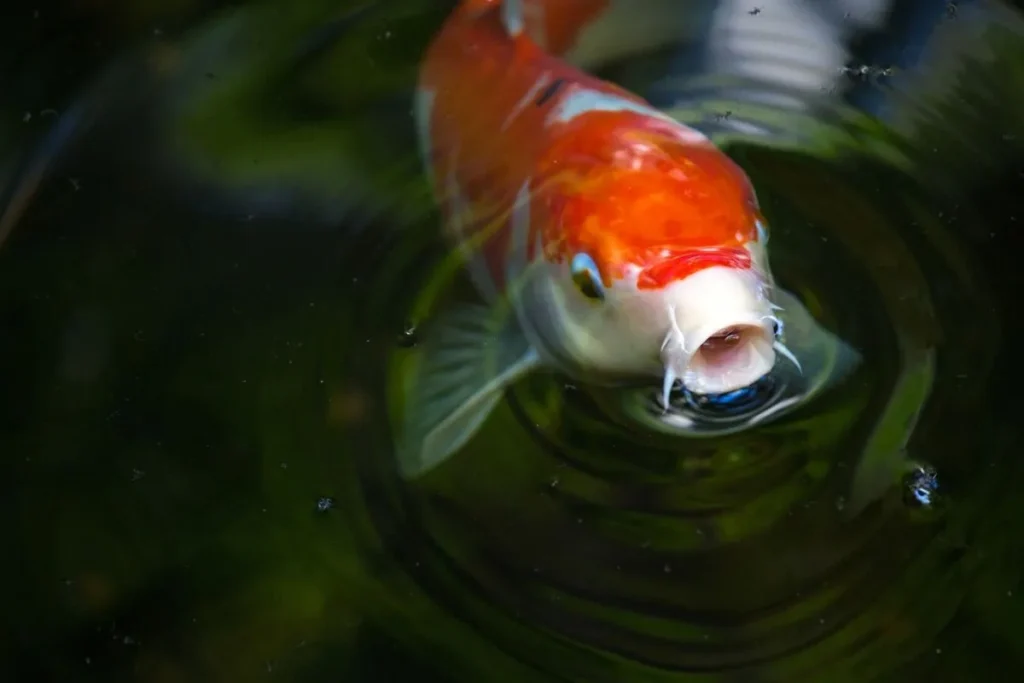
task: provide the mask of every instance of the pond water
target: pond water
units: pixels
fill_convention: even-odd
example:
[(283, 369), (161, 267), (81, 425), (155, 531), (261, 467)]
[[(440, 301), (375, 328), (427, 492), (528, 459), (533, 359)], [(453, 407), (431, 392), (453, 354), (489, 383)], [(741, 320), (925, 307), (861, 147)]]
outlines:
[[(623, 27), (629, 50), (593, 46), (594, 69), (713, 136), (750, 174), (772, 229), (770, 253), (776, 278), (860, 355), (860, 362), (804, 405), (760, 426), (697, 440), (656, 428), (644, 404), (546, 372), (517, 382), (477, 436), (456, 456), (418, 481), (398, 476), (393, 451), (397, 388), (435, 308), (473, 294), (461, 271), (452, 268), (416, 154), (410, 100), (418, 56), (452, 5), (416, 0), (208, 5), (182, 0), (140, 9), (131, 3), (29, 10), (8, 26), (0, 142), (4, 208), (0, 218), (0, 508), (6, 521), (0, 673), (8, 681), (615, 681), (829, 682), (989, 680), (1024, 667), (1024, 512), (1021, 453), (1019, 215), (1024, 216), (1024, 15), (998, 2), (821, 3), (693, 3), (684, 23), (696, 30), (652, 46)], [(637, 0), (639, 20), (666, 3)]]

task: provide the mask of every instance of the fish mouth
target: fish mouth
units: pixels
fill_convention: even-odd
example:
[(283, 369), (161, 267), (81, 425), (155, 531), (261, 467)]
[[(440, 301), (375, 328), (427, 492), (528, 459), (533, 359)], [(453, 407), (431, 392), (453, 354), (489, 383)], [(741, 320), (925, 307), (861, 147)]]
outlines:
[(663, 404), (667, 409), (669, 396), (677, 381), (681, 381), (684, 388), (696, 394), (722, 394), (753, 385), (771, 370), (775, 362), (774, 330), (762, 321), (733, 323), (708, 329), (689, 335), (689, 339), (673, 339), (676, 335), (670, 333), (661, 353), (664, 366)]

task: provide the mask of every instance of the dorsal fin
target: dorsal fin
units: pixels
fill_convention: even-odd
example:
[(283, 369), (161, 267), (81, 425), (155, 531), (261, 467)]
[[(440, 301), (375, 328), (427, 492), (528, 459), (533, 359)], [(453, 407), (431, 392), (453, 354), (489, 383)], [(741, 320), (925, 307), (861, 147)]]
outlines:
[(581, 33), (590, 26), (609, 9), (610, 4), (609, 0), (503, 0), (502, 13), (503, 21), (508, 32), (513, 37), (523, 33), (547, 51), (555, 55), (563, 55), (573, 48)]
[(517, 37), (522, 34), (525, 28), (525, 22), (524, 5), (523, 0), (502, 0), (502, 20), (506, 30), (511, 37)]
[[(526, 31), (526, 10), (523, 0), (463, 0), (460, 9), (469, 11), (474, 15), (491, 12), (496, 6), (500, 7), (502, 25), (511, 37), (517, 37)], [(542, 0), (531, 3), (531, 10), (543, 12)]]
[(495, 5), (500, 6), (502, 24), (509, 36), (514, 38), (524, 35), (552, 54), (563, 55), (573, 47), (580, 33), (601, 16), (610, 6), (610, 0), (463, 0), (463, 7), (475, 13), (494, 9)]

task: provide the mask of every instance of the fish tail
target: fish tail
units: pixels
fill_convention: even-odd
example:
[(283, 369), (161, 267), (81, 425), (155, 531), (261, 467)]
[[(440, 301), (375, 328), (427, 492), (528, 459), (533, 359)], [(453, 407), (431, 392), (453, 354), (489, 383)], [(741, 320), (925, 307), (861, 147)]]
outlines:
[(515, 38), (525, 34), (552, 55), (561, 56), (573, 48), (580, 33), (608, 8), (609, 0), (463, 0), (461, 9), (476, 13), (500, 7), (502, 23), (509, 36)]

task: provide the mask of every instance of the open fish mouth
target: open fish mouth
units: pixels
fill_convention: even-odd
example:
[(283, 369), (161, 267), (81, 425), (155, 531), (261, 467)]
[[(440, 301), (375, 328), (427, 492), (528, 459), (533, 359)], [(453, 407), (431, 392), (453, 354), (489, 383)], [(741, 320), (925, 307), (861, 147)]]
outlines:
[[(666, 364), (666, 382), (660, 391), (651, 387), (624, 392), (620, 395), (621, 405), (632, 419), (655, 431), (676, 436), (703, 438), (726, 435), (777, 420), (797, 409), (850, 376), (862, 362), (860, 352), (818, 323), (798, 298), (782, 290), (776, 290), (774, 298), (779, 305), (772, 306), (778, 317), (768, 316), (765, 322), (775, 333), (771, 346), (774, 352), (773, 366), (763, 375), (744, 387), (724, 392), (696, 391), (686, 386), (681, 373), (670, 373), (670, 366)], [(670, 354), (670, 346), (676, 344), (676, 361), (685, 362), (686, 358), (675, 336), (669, 334), (662, 349), (663, 358)], [(704, 342), (728, 333), (727, 324), (705, 336)], [(716, 339), (708, 349), (717, 354), (723, 341)], [(706, 359), (716, 361), (733, 359), (728, 353)], [(757, 321), (752, 319), (743, 324), (757, 325)], [(718, 367), (720, 363), (712, 362), (709, 367)], [(739, 340), (731, 339), (729, 343), (735, 345)]]
[(695, 394), (724, 394), (748, 387), (766, 375), (775, 364), (776, 346), (773, 329), (763, 321), (757, 320), (707, 328), (690, 335), (692, 345), (676, 330), (671, 331), (662, 349), (662, 359), (664, 367), (662, 394), (663, 405), (667, 408), (670, 394), (679, 381), (686, 390)]
[(686, 372), (693, 377), (687, 378), (684, 374), (684, 385), (693, 391), (699, 389), (693, 384), (700, 384), (705, 391), (698, 393), (727, 393), (750, 385), (766, 373), (774, 362), (771, 333), (766, 331), (763, 326), (745, 325), (732, 325), (716, 332), (703, 341), (691, 358)]
[(800, 405), (818, 388), (812, 378), (806, 377), (793, 359), (776, 352), (771, 370), (745, 386), (729, 391), (714, 393), (692, 391), (681, 382), (677, 382), (667, 395), (662, 391), (652, 392), (639, 390), (624, 393), (623, 403), (628, 413), (659, 432), (696, 437), (720, 436), (768, 422)]

